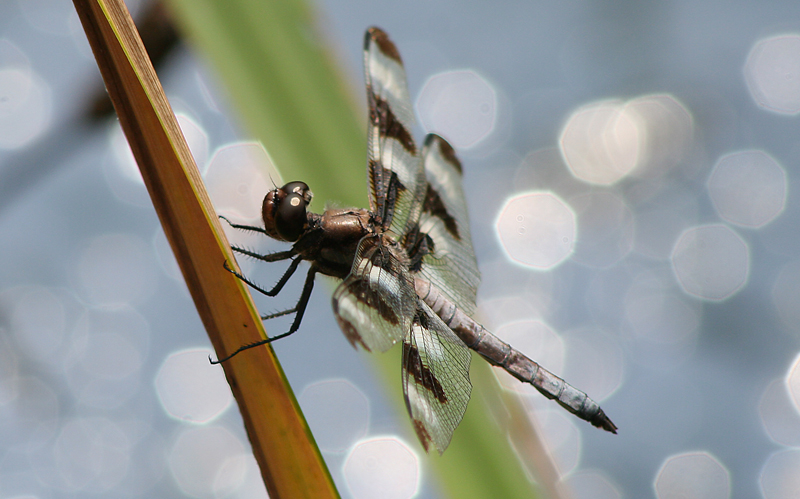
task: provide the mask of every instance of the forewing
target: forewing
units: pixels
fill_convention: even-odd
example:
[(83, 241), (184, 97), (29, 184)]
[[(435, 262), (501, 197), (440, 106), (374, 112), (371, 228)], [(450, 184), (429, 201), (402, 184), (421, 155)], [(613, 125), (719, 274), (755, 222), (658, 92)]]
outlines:
[(404, 338), (411, 325), (415, 312), (417, 298), (412, 279), (408, 271), (408, 262), (404, 252), (389, 239), (379, 236), (368, 236), (360, 241), (351, 272), (336, 289), (333, 296), (333, 309), (340, 327), (349, 341), (355, 347), (359, 344), (369, 351), (386, 351), (393, 345)]
[(397, 235), (401, 235), (407, 224), (414, 198), (420, 184), (424, 184), (424, 172), (412, 134), (414, 120), (413, 108), (410, 101), (404, 67), (397, 48), (384, 32), (378, 28), (373, 27), (366, 32), (364, 49), (366, 82), (369, 113), (368, 138), (368, 170), (371, 211), (380, 217), (381, 225), (387, 229), (391, 228)]
[(462, 186), (462, 174), (461, 165), (453, 149), (446, 140), (435, 134), (428, 134), (422, 153), (427, 181), (427, 188), (422, 205), (422, 212), (419, 222), (419, 232), (428, 235), (430, 239), (427, 243), (427, 254), (423, 257), (419, 272), (424, 278), (432, 283), (469, 316), (474, 314), (477, 289), (480, 281), (480, 276), (472, 244), (466, 200)]
[(417, 300), (417, 308), (411, 329), (404, 341), (402, 369), (402, 378), (406, 404), (415, 430), (426, 452), (432, 442), (441, 455), (449, 445), (453, 432), (462, 419), (470, 397), (471, 387), (469, 376), (470, 352), (466, 346), (422, 300)]

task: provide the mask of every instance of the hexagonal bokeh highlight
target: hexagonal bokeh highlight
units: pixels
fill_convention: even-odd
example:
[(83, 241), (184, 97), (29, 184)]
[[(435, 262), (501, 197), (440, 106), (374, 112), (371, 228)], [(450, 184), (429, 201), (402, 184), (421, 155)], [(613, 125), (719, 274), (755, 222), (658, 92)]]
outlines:
[[(52, 120), (51, 86), (29, 67), (20, 65), (0, 67), (0, 133), (0, 149), (15, 149), (23, 147), (31, 143), (45, 132)], [(3, 53), (22, 52), (18, 47), (3, 39), (3, 45), (0, 49)]]
[(51, 290), (43, 286), (32, 286), (14, 290), (12, 300), (3, 304), (6, 309), (7, 324), (16, 341), (16, 347), (8, 350), (10, 354), (15, 351), (32, 360), (45, 363), (63, 363), (63, 359), (57, 353), (64, 350), (70, 339), (68, 333), (66, 308), (62, 299)]
[[(542, 321), (536, 320), (526, 320), (507, 323), (498, 328), (495, 332), (499, 338), (508, 343), (552, 372), (559, 373), (563, 371), (564, 359), (564, 343), (558, 334)], [(522, 383), (502, 369), (493, 369), (492, 371), (498, 379), (504, 388), (518, 392), (534, 395), (539, 393), (531, 384)]]
[(360, 442), (353, 449), (347, 458), (343, 468), (344, 479), (354, 499), (363, 499), (380, 497), (386, 499), (407, 499), (415, 496), (418, 490), (420, 473), (419, 464), (419, 459), (409, 446), (397, 438), (376, 438)]
[(732, 153), (721, 158), (710, 175), (707, 185), (712, 202), (720, 217), (728, 222), (745, 227), (759, 228), (775, 219), (784, 210), (788, 188), (785, 170), (774, 159), (762, 151), (754, 150)]
[(541, 270), (548, 270), (560, 264), (572, 254), (577, 230), (575, 213), (564, 201), (552, 192), (533, 192), (515, 196), (507, 201), (496, 222), (495, 227), (502, 246), (509, 258), (522, 265)]
[[(567, 412), (552, 400), (538, 395), (524, 399), (524, 406), (527, 410), (529, 418), (533, 421), (543, 439), (545, 448), (552, 457), (560, 476), (566, 476), (572, 473), (577, 468), (580, 461), (583, 448), (583, 440), (581, 430), (585, 428), (580, 420)], [(530, 453), (530, 449), (521, 449), (517, 451), (523, 455)]]
[(228, 430), (222, 427), (211, 426), (185, 429), (181, 431), (170, 451), (167, 459), (169, 468), (178, 486), (184, 494), (195, 497), (225, 497), (239, 489), (244, 483), (249, 467), (251, 454), (240, 440)]
[(580, 107), (570, 115), (561, 133), (559, 143), (561, 154), (571, 173), (574, 177), (592, 184), (611, 185), (630, 175), (652, 178), (663, 174), (680, 163), (690, 151), (694, 140), (694, 121), (686, 106), (670, 94), (651, 94), (624, 101), (615, 99), (593, 102)]
[(356, 440), (365, 437), (369, 423), (369, 402), (366, 396), (361, 390), (348, 380), (344, 379), (330, 379), (308, 385), (300, 395), (299, 402), (309, 426), (320, 449), (327, 452), (342, 452), (349, 448)]
[(178, 123), (195, 161), (196, 165), (202, 174), (206, 171), (209, 151), (209, 144), (208, 133), (191, 117), (183, 113), (177, 113), (176, 116)]
[(794, 34), (786, 34), (760, 40), (752, 48), (747, 58), (744, 69), (744, 74), (750, 94), (758, 106), (767, 110), (783, 114), (797, 114), (800, 110), (800, 35)]
[(208, 360), (211, 351), (206, 349), (184, 350), (170, 355), (162, 363), (155, 380), (156, 391), (163, 408), (173, 418), (192, 423), (206, 423), (216, 418), (231, 405), (233, 397), (221, 366), (210, 364)]
[[(109, 128), (108, 142), (115, 161), (104, 162), (104, 170), (105, 178), (109, 186), (119, 200), (137, 206), (148, 207), (152, 206), (152, 202), (144, 187), (144, 182), (135, 159), (121, 127), (115, 126)], [(207, 133), (193, 118), (181, 113), (176, 114), (179, 125), (199, 169), (202, 173), (207, 166), (209, 142)]]
[(428, 131), (442, 135), (456, 148), (465, 149), (475, 146), (493, 132), (497, 118), (497, 96), (494, 87), (477, 73), (471, 70), (443, 72), (430, 77), (424, 85), (416, 102), (416, 109), (422, 125)]
[(666, 459), (657, 474), (654, 484), (656, 494), (659, 499), (668, 499), (680, 497), (694, 497), (708, 499), (728, 499), (731, 494), (730, 473), (720, 461), (709, 453), (704, 452), (692, 452), (675, 455)]
[(41, 32), (53, 35), (67, 36), (71, 34), (70, 30), (74, 25), (67, 20), (71, 17), (75, 15), (74, 9), (70, 9), (68, 4), (43, 4), (39, 2), (16, 1), (17, 7), (22, 15), (21, 21)]
[(241, 142), (227, 145), (218, 149), (210, 161), (204, 179), (210, 197), (218, 213), (234, 219), (240, 223), (251, 224), (260, 224), (263, 197), (276, 185), (283, 185), (283, 181), (263, 145), (253, 142)]
[(569, 117), (560, 137), (559, 143), (562, 156), (573, 176), (588, 183), (603, 185), (612, 185), (635, 169), (639, 163), (645, 137), (645, 123), (641, 116), (627, 108), (621, 100), (608, 100), (589, 104), (580, 108)]
[(57, 472), (53, 474), (60, 480), (67, 491), (81, 495), (106, 493), (112, 490), (125, 479), (130, 467), (132, 443), (124, 431), (113, 421), (105, 418), (94, 417), (90, 418), (79, 418), (68, 421), (62, 426), (60, 433), (53, 443), (53, 461)]
[(624, 377), (624, 353), (617, 336), (605, 333), (594, 328), (588, 328), (565, 332), (563, 339), (566, 343), (566, 350), (564, 376), (575, 386), (579, 386), (596, 401), (601, 402), (616, 391), (622, 384)]
[(75, 400), (83, 406), (106, 410), (118, 408), (141, 391), (142, 368), (145, 364), (150, 340), (150, 328), (146, 318), (133, 308), (127, 307), (96, 307), (86, 311), (78, 320), (72, 332), (69, 366), (63, 377), (67, 382)]
[(713, 301), (721, 301), (727, 299), (744, 287), (748, 279), (750, 265), (748, 247), (744, 240), (731, 229), (723, 225), (710, 225), (691, 228), (683, 232), (674, 246), (671, 257), (672, 266), (681, 288), (687, 293), (698, 298)]
[(76, 266), (80, 283), (83, 288), (86, 299), (93, 304), (117, 306), (127, 304), (139, 304), (151, 296), (157, 289), (158, 277), (152, 252), (146, 243), (136, 233), (107, 233), (92, 238), (81, 252)]
[(528, 320), (532, 317), (544, 317), (553, 305), (553, 276), (549, 273), (531, 273), (523, 278), (516, 267), (508, 264), (505, 259), (497, 259), (481, 267), (482, 279), (481, 285), (484, 295), (492, 298), (479, 298), (478, 303), (481, 310), (481, 316), (486, 323), (496, 325), (522, 320)]
[(786, 385), (792, 401), (796, 410), (800, 413), (800, 354), (793, 361), (786, 379)]
[(800, 450), (793, 449), (774, 452), (766, 461), (761, 471), (759, 482), (764, 499), (792, 499), (800, 497), (800, 462)]
[(587, 470), (570, 474), (563, 479), (569, 489), (573, 494), (569, 497), (582, 498), (605, 499), (621, 499), (622, 495), (618, 487), (606, 476), (600, 472)]
[[(762, 393), (758, 405), (758, 413), (763, 427), (769, 437), (777, 444), (794, 447), (800, 447), (800, 414), (791, 394), (789, 393), (792, 382), (786, 379), (777, 379), (769, 383)], [(799, 360), (795, 359), (795, 366)]]
[[(176, 117), (181, 130), (200, 171), (204, 172), (208, 157), (209, 140), (207, 132), (191, 117), (182, 113), (177, 113)], [(112, 150), (117, 160), (117, 166), (124, 179), (139, 184), (144, 184), (142, 176), (124, 133), (120, 127), (114, 127), (110, 134), (109, 139)]]
[(694, 140), (694, 120), (686, 106), (671, 94), (651, 94), (634, 98), (626, 103), (625, 108), (627, 112), (633, 113), (641, 119), (644, 125), (644, 145), (638, 166), (632, 173), (637, 176), (655, 177), (663, 174), (671, 168), (679, 164), (691, 150)]

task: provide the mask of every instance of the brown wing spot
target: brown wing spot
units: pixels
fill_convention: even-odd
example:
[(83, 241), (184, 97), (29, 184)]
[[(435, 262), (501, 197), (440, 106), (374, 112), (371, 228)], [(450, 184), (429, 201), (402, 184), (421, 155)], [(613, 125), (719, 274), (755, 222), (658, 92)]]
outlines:
[(369, 186), (372, 193), (377, 193), (382, 186), (382, 178), (375, 177), (384, 170), (382, 166), (379, 161), (374, 159), (370, 158), (368, 162), (368, 172)]
[(438, 136), (439, 151), (443, 158), (457, 170), (459, 174), (463, 174), (462, 167), (461, 163), (457, 157), (455, 152), (451, 145), (444, 139)]
[(382, 214), (382, 223), (384, 228), (388, 228), (391, 224), (394, 214), (396, 201), (407, 189), (394, 171), (385, 170), (383, 174), (388, 175), (389, 180), (387, 184), (385, 192), (384, 211)]
[(369, 50), (369, 44), (370, 40), (374, 41), (384, 55), (389, 58), (394, 60), (401, 65), (403, 64), (398, 49), (385, 32), (379, 28), (375, 27), (370, 27), (365, 40), (365, 50)]
[(398, 260), (390, 250), (382, 246), (378, 246), (369, 258), (373, 267), (378, 267), (396, 277), (400, 272)]
[(436, 192), (429, 183), (422, 211), (430, 213), (434, 216), (442, 220), (447, 230), (453, 237), (455, 239), (460, 241), (461, 237), (457, 225), (456, 221), (448, 212), (438, 192)]
[(377, 311), (382, 318), (388, 323), (396, 325), (400, 325), (400, 320), (396, 312), (389, 303), (388, 303), (374, 290), (369, 287), (368, 283), (362, 280), (353, 280), (347, 284), (348, 291), (353, 295), (356, 300)]
[(432, 440), (430, 435), (422, 422), (422, 421), (412, 418), (412, 422), (416, 433), (422, 445), (426, 452), (430, 451), (429, 450), (429, 445)]
[(448, 400), (440, 382), (429, 368), (423, 364), (417, 348), (409, 343), (404, 343), (404, 360), (407, 371), (413, 376), (417, 385), (423, 387), (433, 394), (440, 403), (445, 404)]
[(435, 251), (435, 245), (433, 239), (426, 233), (421, 233), (417, 223), (412, 228), (408, 230), (404, 237), (403, 243), (409, 257), (409, 270), (413, 273), (420, 272), (423, 261), (423, 257)]
[(344, 319), (338, 315), (338, 306), (334, 301), (334, 312), (340, 328), (350, 343), (355, 349), (359, 343), (368, 353), (370, 350), (361, 337), (352, 323)]
[(394, 114), (387, 100), (375, 94), (372, 88), (368, 88), (368, 100), (370, 111), (370, 120), (373, 125), (379, 127), (381, 136), (392, 138), (396, 140), (412, 155), (417, 155), (417, 150), (414, 141), (410, 133)]

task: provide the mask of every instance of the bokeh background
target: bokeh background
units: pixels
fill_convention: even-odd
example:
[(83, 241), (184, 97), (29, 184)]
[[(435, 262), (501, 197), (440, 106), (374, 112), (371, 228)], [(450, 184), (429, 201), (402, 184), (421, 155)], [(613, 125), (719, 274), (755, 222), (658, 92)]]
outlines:
[[(574, 497), (800, 498), (800, 206), (796, 182), (800, 146), (800, 5), (795, 2), (497, 2), (493, 3), (322, 1), (314, 3), (321, 37), (352, 87), (353, 100), (364, 109), (361, 54), (363, 31), (372, 24), (385, 28), (402, 52), (419, 121), (415, 136), (434, 130), (451, 140), (463, 161), (475, 249), (484, 280), (479, 292), (480, 320), (499, 335), (598, 400), (620, 429), (618, 436), (603, 434), (499, 373), (501, 386), (520, 395)], [(239, 416), (220, 368), (208, 365), (210, 346), (118, 126), (94, 99), (103, 86), (71, 2), (17, 0), (0, 3), (0, 380), (0, 497), (265, 497)], [(344, 497), (442, 497), (442, 490), (424, 465), (405, 414), (390, 403), (367, 355), (353, 350), (339, 332), (330, 309), (331, 286), (318, 285), (300, 332), (274, 346)], [(261, 197), (280, 176), (266, 153), (242, 127), (219, 81), (199, 54), (180, 42), (162, 60), (159, 73), (220, 214), (256, 224)], [(296, 279), (277, 302), (257, 299), (264, 313), (292, 305), (303, 279)], [(262, 283), (274, 282), (284, 268), (240, 262)], [(282, 246), (230, 231), (233, 242), (268, 252)], [(149, 2), (127, 3), (137, 18), (148, 10)]]

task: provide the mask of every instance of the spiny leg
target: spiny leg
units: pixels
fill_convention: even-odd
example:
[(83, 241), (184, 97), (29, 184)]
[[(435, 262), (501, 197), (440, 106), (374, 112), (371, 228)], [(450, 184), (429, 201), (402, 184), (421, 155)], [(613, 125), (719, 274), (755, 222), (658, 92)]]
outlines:
[(297, 256), (291, 263), (287, 270), (284, 274), (271, 290), (266, 290), (254, 283), (248, 278), (242, 274), (228, 266), (227, 261), (224, 262), (224, 268), (254, 289), (267, 296), (273, 297), (277, 295), (282, 289), (296, 270), (302, 259), (301, 257)]
[[(307, 275), (303, 290), (297, 304), (294, 309), (297, 313), (295, 318), (289, 330), (285, 333), (249, 344), (243, 345), (229, 355), (216, 361), (209, 359), (212, 364), (218, 364), (226, 361), (241, 352), (248, 349), (266, 344), (288, 336), (296, 332), (299, 328), (301, 322), (313, 289), (314, 279), (317, 269), (312, 265)], [(273, 316), (286, 315), (292, 311), (285, 311)], [(242, 277), (239, 278), (248, 284), (251, 284)], [(235, 272), (229, 269), (233, 273)]]
[(293, 307), (293, 308), (265, 315), (260, 316), (261, 320), (264, 321), (291, 314), (297, 311), (297, 306)]
[[(261, 254), (242, 248), (236, 246), (232, 246), (232, 250), (241, 254), (267, 262), (273, 262), (288, 259), (296, 255), (296, 251), (292, 250), (278, 252), (267, 254)], [(261, 233), (269, 236), (265, 229), (259, 227), (232, 223), (231, 221), (224, 216), (220, 215), (219, 218), (224, 220), (233, 228)]]
[(219, 218), (226, 221), (230, 226), (236, 229), (251, 231), (261, 233), (267, 235), (269, 235), (264, 228), (256, 226), (252, 226), (232, 223), (229, 219), (224, 216), (220, 215), (219, 214)]
[(261, 254), (242, 248), (235, 246), (231, 246), (232, 250), (238, 253), (266, 262), (273, 262), (285, 260), (293, 257), (298, 254), (294, 249), (290, 250), (266, 254)]

